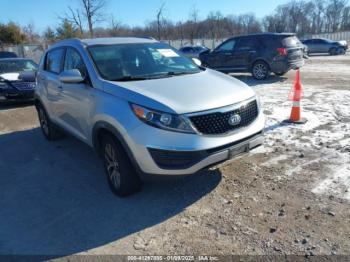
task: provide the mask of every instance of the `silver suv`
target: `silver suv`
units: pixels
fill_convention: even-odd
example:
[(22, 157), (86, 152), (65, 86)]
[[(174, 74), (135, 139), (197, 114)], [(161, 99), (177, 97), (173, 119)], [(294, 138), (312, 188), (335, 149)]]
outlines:
[(249, 87), (236, 79), (216, 71), (201, 67), (169, 45), (146, 38), (101, 38), (84, 40), (74, 39), (61, 41), (48, 49), (42, 58), (37, 76), (37, 87), (35, 93), (36, 105), (43, 134), (49, 140), (60, 138), (63, 130), (91, 146), (103, 159), (110, 187), (114, 193), (120, 196), (126, 196), (140, 189), (141, 179), (152, 174), (163, 175), (182, 175), (194, 173), (204, 168), (226, 160), (245, 152), (262, 144), (262, 133), (264, 126), (264, 118), (254, 91)]

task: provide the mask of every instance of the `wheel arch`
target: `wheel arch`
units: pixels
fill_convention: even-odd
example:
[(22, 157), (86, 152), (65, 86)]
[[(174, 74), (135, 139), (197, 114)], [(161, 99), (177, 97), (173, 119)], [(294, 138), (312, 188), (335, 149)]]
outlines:
[(120, 144), (127, 154), (128, 156), (135, 168), (138, 173), (142, 173), (140, 168), (137, 162), (132, 153), (132, 152), (127, 143), (119, 130), (109, 123), (104, 121), (99, 121), (95, 123), (95, 124), (92, 131), (92, 143), (94, 150), (98, 156), (102, 157), (102, 138), (105, 134), (110, 135), (116, 139)]
[(266, 64), (267, 64), (269, 70), (271, 71), (271, 67), (269, 62), (267, 61), (268, 60), (261, 57), (254, 59), (250, 65), (249, 70), (250, 71), (251, 71), (253, 67), (257, 62), (261, 61), (265, 63)]

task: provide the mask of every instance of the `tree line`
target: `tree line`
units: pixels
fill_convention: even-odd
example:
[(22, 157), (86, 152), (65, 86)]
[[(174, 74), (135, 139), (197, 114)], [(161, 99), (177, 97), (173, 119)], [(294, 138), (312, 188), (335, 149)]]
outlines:
[[(161, 40), (189, 40), (193, 43), (195, 39), (222, 39), (236, 35), (264, 32), (293, 32), (302, 37), (308, 34), (330, 33), (350, 30), (350, 7), (347, 0), (293, 0), (285, 4), (279, 5), (271, 14), (259, 19), (254, 13), (224, 16), (220, 11), (212, 11), (204, 18), (200, 19), (200, 10), (195, 6), (191, 7), (187, 21), (172, 21), (166, 17), (166, 5), (162, 4), (154, 13), (154, 19), (148, 22), (143, 26), (130, 26), (121, 22), (112, 14), (107, 15), (108, 2), (104, 0), (76, 0), (78, 5), (74, 7), (69, 6), (64, 14), (58, 15), (59, 25), (55, 28), (48, 27), (41, 35), (37, 33), (33, 24), (21, 27), (13, 22), (5, 24), (0, 24), (0, 43), (10, 44), (29, 43), (40, 43), (45, 42), (49, 44), (62, 39), (78, 37), (136, 36), (140, 37), (149, 36)], [(108, 26), (101, 27), (101, 22)]]

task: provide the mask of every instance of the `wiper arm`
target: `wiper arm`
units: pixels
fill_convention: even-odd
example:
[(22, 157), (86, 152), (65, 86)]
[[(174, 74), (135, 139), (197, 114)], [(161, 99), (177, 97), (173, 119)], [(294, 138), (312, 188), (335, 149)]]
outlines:
[(198, 72), (181, 71), (179, 72), (171, 71), (167, 73), (167, 75), (172, 76), (184, 75), (189, 74), (194, 74)]
[(125, 76), (118, 78), (109, 80), (112, 81), (138, 81), (150, 79), (146, 77), (141, 77), (133, 76), (127, 75), (129, 76)]

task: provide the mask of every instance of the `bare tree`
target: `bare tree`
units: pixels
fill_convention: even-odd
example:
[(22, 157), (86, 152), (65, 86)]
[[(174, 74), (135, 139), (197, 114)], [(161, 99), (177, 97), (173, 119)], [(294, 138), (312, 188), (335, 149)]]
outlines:
[(189, 33), (190, 41), (193, 46), (194, 42), (194, 40), (197, 36), (198, 38), (198, 32), (200, 28), (199, 25), (198, 20), (199, 22), (199, 11), (195, 5), (194, 5), (191, 10), (189, 16), (189, 20), (187, 24), (187, 26)]
[(161, 33), (161, 29), (162, 25), (163, 15), (165, 4), (164, 2), (157, 11), (156, 17), (157, 21), (157, 35), (159, 40), (161, 40), (162, 35)]
[(74, 9), (70, 6), (68, 6), (68, 12), (67, 12), (62, 16), (58, 16), (62, 23), (63, 22), (66, 20), (70, 22), (72, 24), (76, 26), (79, 30), (81, 35), (83, 35), (84, 32), (83, 27), (82, 15), (80, 10), (78, 8)]
[(115, 18), (113, 14), (111, 14), (110, 23), (110, 35), (114, 37), (115, 37), (119, 35), (122, 28), (122, 23)]
[(345, 0), (329, 0), (328, 5), (326, 10), (326, 14), (328, 21), (328, 31), (332, 32), (336, 32), (338, 30), (341, 23), (342, 16), (341, 16), (346, 6), (347, 1)]
[(38, 43), (40, 37), (38, 33), (36, 32), (35, 27), (33, 22), (30, 22), (29, 24), (23, 27), (23, 31), (26, 36), (27, 41), (30, 43)]
[(87, 21), (88, 25), (89, 32), (91, 39), (94, 35), (94, 26), (99, 22), (103, 21), (103, 12), (107, 4), (106, 0), (80, 0), (83, 8), (83, 14)]

